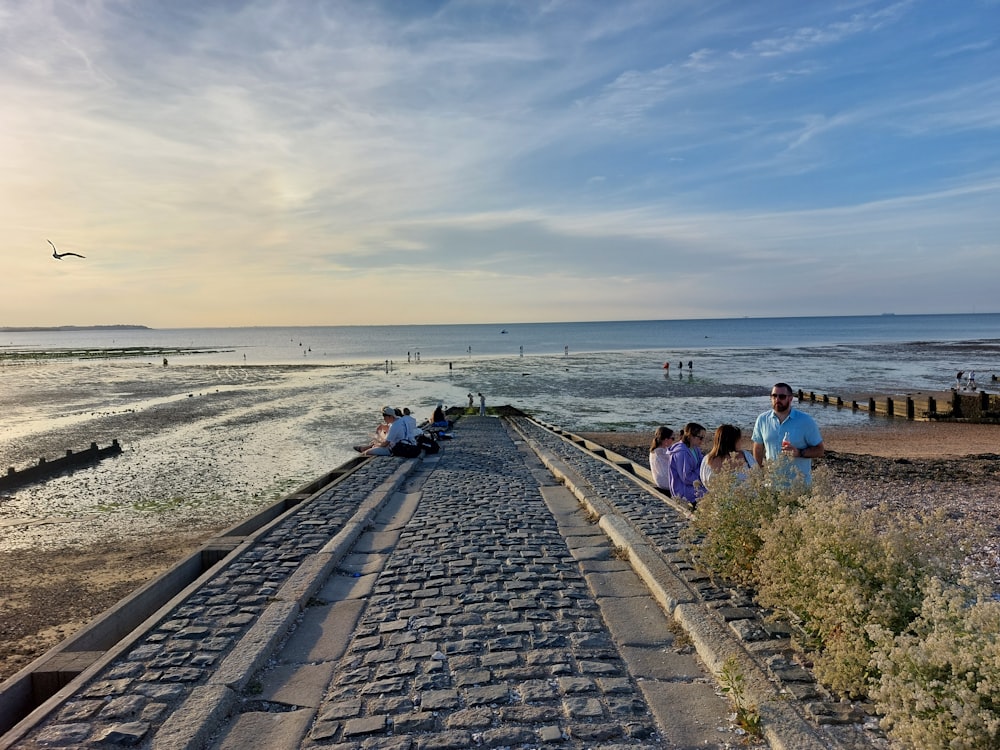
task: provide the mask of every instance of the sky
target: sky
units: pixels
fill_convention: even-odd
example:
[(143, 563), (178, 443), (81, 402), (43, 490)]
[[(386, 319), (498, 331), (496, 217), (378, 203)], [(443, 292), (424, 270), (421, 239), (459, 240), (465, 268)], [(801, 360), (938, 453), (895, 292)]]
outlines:
[[(141, 324), (156, 327), (530, 322), (825, 315), (998, 312), (1000, 302), (1000, 0), (538, 0), (1, 0), (0, 28), (0, 326)], [(87, 257), (54, 259), (49, 243)]]

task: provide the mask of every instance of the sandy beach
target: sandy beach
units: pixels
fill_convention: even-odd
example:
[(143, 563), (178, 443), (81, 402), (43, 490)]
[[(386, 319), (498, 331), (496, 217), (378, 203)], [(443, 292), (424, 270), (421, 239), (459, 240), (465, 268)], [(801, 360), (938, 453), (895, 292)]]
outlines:
[[(827, 467), (834, 487), (866, 503), (887, 502), (899, 512), (918, 511), (933, 504), (947, 503), (952, 514), (970, 519), (990, 532), (990, 541), (978, 556), (981, 563), (999, 570), (1000, 466), (1000, 426), (875, 419), (860, 428), (824, 428), (824, 438), (829, 456), (816, 464)], [(182, 559), (225, 525), (221, 523), (217, 528), (124, 535), (62, 549), (28, 549), (0, 552), (0, 589), (5, 603), (0, 612), (0, 678), (5, 679), (147, 581)], [(645, 432), (603, 432), (583, 435), (637, 461), (645, 461), (650, 436)]]

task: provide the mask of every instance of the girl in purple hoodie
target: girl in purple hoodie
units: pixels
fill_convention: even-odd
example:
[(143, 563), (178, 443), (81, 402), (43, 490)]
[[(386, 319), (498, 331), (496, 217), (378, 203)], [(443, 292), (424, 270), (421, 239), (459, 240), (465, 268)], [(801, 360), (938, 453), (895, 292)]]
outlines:
[(705, 428), (699, 424), (691, 422), (684, 426), (681, 439), (669, 449), (669, 489), (672, 496), (685, 499), (695, 507), (699, 498), (704, 494), (705, 490), (700, 481), (699, 475), (700, 467), (703, 458), (701, 448), (705, 434)]

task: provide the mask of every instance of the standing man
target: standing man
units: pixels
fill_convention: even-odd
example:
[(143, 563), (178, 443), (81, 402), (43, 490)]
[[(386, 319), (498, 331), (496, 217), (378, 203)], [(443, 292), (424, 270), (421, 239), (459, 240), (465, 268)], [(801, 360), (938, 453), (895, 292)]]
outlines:
[(752, 434), (753, 456), (761, 466), (767, 461), (772, 461), (783, 455), (788, 457), (807, 485), (811, 484), (812, 459), (824, 457), (825, 450), (819, 428), (812, 417), (792, 407), (794, 394), (787, 383), (777, 383), (772, 388), (770, 394), (772, 409), (758, 416)]
[(479, 414), (482, 418), (486, 416), (486, 400), (484, 395), (480, 392), (476, 395), (478, 395), (480, 404), (480, 410)]

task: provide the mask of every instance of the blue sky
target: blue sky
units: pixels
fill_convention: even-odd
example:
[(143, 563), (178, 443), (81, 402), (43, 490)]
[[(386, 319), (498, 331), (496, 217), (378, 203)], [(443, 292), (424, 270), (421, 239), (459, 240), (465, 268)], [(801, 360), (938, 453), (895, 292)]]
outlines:
[[(0, 326), (135, 323), (158, 327), (547, 321), (997, 311), (1000, 274), (1000, 0), (802, 1), (596, 0), (421, 2), (6, 0), (0, 8), (0, 231)], [(87, 258), (53, 259), (47, 240)]]

